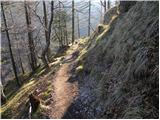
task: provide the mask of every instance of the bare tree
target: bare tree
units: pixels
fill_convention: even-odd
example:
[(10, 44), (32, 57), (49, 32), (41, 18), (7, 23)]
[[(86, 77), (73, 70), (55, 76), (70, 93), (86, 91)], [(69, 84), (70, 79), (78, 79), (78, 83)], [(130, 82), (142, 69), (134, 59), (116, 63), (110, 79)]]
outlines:
[(108, 0), (107, 7), (109, 10), (110, 8), (110, 0)]
[(78, 38), (80, 38), (80, 32), (79, 19), (79, 13), (77, 13), (77, 24), (78, 34)]
[(72, 0), (72, 45), (74, 42), (74, 0)]
[[(21, 58), (19, 45), (18, 41), (18, 37), (16, 33), (15, 32), (14, 37), (17, 42), (17, 46), (18, 52), (19, 61), (22, 73), (24, 74), (25, 72), (23, 66), (22, 59)], [(15, 23), (13, 17), (12, 12), (10, 7), (10, 12), (11, 18), (13, 25)]]
[(10, 38), (8, 30), (8, 28), (7, 24), (4, 10), (3, 6), (3, 2), (1, 2), (1, 6), (2, 14), (4, 20), (4, 24), (7, 37), (8, 41), (8, 45), (10, 53), (11, 60), (13, 69), (15, 76), (16, 82), (17, 80), (17, 85), (20, 86), (21, 84), (19, 79), (18, 76), (16, 68), (15, 62), (12, 51), (11, 45)]
[(29, 13), (30, 12), (30, 8), (28, 4), (25, 2), (24, 5), (26, 18), (27, 30), (28, 28), (27, 32), (28, 30), (28, 41), (30, 53), (30, 57), (28, 58), (30, 58), (30, 62), (32, 70), (32, 72), (33, 70), (34, 72), (37, 67), (37, 62), (35, 54), (35, 48), (34, 44), (32, 31), (31, 28), (32, 28), (31, 25), (31, 17)]
[(90, 36), (90, 30), (91, 22), (90, 24), (91, 11), (91, 1), (89, 0), (89, 12), (88, 25), (88, 36)]
[(61, 22), (61, 2), (59, 1), (58, 0), (59, 4), (58, 2), (59, 8), (58, 19), (58, 23), (59, 37), (60, 38), (59, 40), (60, 44), (59, 42), (61, 48), (62, 47), (63, 47), (62, 37), (62, 33)]
[(104, 13), (106, 13), (106, 0), (103, 1), (105, 2), (103, 2), (100, 0), (101, 3), (101, 7), (102, 5), (104, 9)]
[[(50, 43), (51, 28), (52, 27), (53, 17), (54, 3), (55, 2), (51, 1), (51, 17), (49, 23), (49, 24), (48, 26), (47, 14), (45, 1), (43, 1), (43, 8), (44, 14), (45, 28), (45, 33), (46, 41), (46, 45), (43, 51), (42, 52), (42, 59), (45, 66), (46, 67), (48, 68), (49, 67), (47, 62), (47, 58), (45, 57), (47, 57), (47, 53), (49, 49)], [(49, 59), (48, 60), (49, 62)]]
[(59, 18), (58, 22), (59, 24), (59, 35), (61, 43), (60, 42), (61, 46), (62, 47), (63, 47), (67, 45), (68, 45), (68, 37), (67, 33), (68, 35), (67, 28), (67, 17), (65, 9), (64, 11), (65, 6), (64, 6), (63, 2), (59, 1), (59, 12), (58, 17), (59, 15), (58, 19)]
[(68, 37), (67, 26), (67, 22), (66, 18), (67, 20), (66, 16), (65, 14), (65, 16), (64, 23), (65, 21), (64, 25), (65, 29), (64, 27), (65, 31), (65, 36), (66, 44), (68, 47)]
[(25, 73), (22, 61), (20, 52), (19, 43), (17, 43), (18, 54), (19, 58), (20, 65), (22, 73), (25, 74)]

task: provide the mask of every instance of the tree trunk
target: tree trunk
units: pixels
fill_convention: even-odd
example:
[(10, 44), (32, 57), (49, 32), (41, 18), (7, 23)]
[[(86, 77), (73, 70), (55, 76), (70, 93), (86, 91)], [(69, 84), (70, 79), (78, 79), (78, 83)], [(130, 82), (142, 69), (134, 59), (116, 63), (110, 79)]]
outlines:
[(110, 0), (108, 0), (108, 4), (106, 5), (108, 5), (108, 9), (110, 9)]
[(42, 52), (42, 60), (45, 66), (45, 67), (49, 67), (48, 64), (46, 56), (47, 49), (48, 37), (48, 29), (47, 31), (48, 25), (47, 14), (45, 1), (43, 1), (43, 8), (44, 16), (45, 30), (45, 31), (46, 45), (43, 51)]
[(47, 24), (48, 24), (47, 18), (47, 14), (45, 1), (43, 1), (44, 16), (45, 24), (45, 31), (46, 41), (46, 45), (43, 51), (42, 52), (42, 59), (45, 66), (46, 67), (48, 68), (49, 67), (48, 64), (46, 56), (47, 58), (47, 52), (49, 51), (50, 41), (51, 30), (51, 26), (53, 21), (53, 17), (54, 3), (55, 2), (51, 1), (51, 18), (49, 24), (49, 28)]
[(80, 38), (80, 32), (79, 19), (79, 14), (77, 12), (77, 22), (78, 34), (78, 38)]
[(22, 48), (24, 49), (22, 50), (26, 53), (22, 54), (26, 56), (24, 57), (27, 57), (26, 61), (27, 59), (27, 64), (28, 64), (25, 68), (27, 71), (27, 68), (31, 69), (32, 71), (31, 67), (30, 60), (29, 56), (27, 52), (28, 52), (27, 49), (28, 51), (27, 47), (29, 46), (26, 46), (25, 38), (24, 37), (26, 36), (20, 35), (20, 39), (21, 39), (20, 43)]
[(27, 4), (25, 3), (24, 5), (25, 9), (26, 21), (28, 32), (28, 41), (29, 45), (30, 55), (31, 65), (32, 71), (36, 71), (35, 70), (37, 67), (37, 62), (35, 54), (35, 49), (34, 45), (33, 36), (31, 29), (31, 17), (29, 13), (27, 12), (29, 12), (29, 8)]
[[(20, 52), (19, 48), (18, 43), (17, 43), (18, 55), (21, 69), (23, 74), (26, 73), (24, 71), (23, 64), (21, 59)], [(10, 7), (10, 13), (12, 21), (12, 22), (14, 25), (14, 21), (11, 9)], [(18, 37), (16, 33), (14, 36), (14, 37), (16, 41), (18, 42), (18, 38), (16, 37)]]
[(17, 80), (17, 85), (20, 86), (21, 84), (19, 80), (17, 72), (15, 63), (12, 51), (11, 45), (10, 38), (8, 30), (8, 25), (7, 27), (6, 19), (3, 7), (3, 3), (1, 2), (2, 15), (4, 20), (5, 29), (8, 41), (8, 45), (10, 53), (12, 65), (15, 76), (16, 82)]
[(50, 38), (51, 34), (51, 29), (54, 15), (54, 1), (51, 1), (51, 16), (48, 29), (48, 41), (47, 45), (48, 43), (47, 48), (48, 53), (49, 57), (48, 55), (48, 60), (50, 63), (50, 58), (49, 60), (50, 55), (50, 51), (51, 51), (49, 47), (50, 47), (50, 40), (51, 36)]
[(104, 15), (106, 12), (106, 0), (104, 0)]
[(74, 0), (72, 0), (72, 45), (74, 42)]
[(101, 2), (101, 10), (100, 23), (104, 22), (103, 21), (103, 15), (101, 14), (103, 14), (102, 10), (103, 12), (103, 7)]
[(89, 13), (88, 26), (88, 36), (90, 36), (90, 25), (91, 27), (90, 21), (91, 9), (91, 1), (89, 0)]
[(60, 40), (59, 38), (60, 42), (59, 40), (60, 44), (59, 42), (60, 45), (60, 48), (63, 47), (62, 37), (61, 24), (61, 14), (60, 16), (61, 12), (61, 8), (60, 1), (59, 2), (59, 12), (58, 16), (59, 18), (58, 25), (59, 29), (58, 27), (59, 31), (59, 36)]
[(22, 59), (21, 58), (20, 51), (18, 43), (17, 44), (18, 53), (20, 65), (22, 73), (25, 74), (25, 72), (23, 66)]
[(64, 20), (65, 24), (65, 37), (67, 47), (68, 45), (68, 36), (67, 33), (68, 35), (67, 28), (67, 23), (66, 19), (67, 19), (65, 15), (65, 22)]

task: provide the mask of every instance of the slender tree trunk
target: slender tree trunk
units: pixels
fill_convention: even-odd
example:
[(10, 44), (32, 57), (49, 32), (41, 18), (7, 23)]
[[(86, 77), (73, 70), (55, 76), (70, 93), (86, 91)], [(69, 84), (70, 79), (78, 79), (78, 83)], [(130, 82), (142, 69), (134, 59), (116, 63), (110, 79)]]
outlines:
[(103, 9), (102, 8), (103, 8), (101, 3), (101, 11), (100, 22), (101, 24), (103, 21), (103, 14), (102, 16), (103, 12), (102, 13)]
[(88, 36), (90, 36), (90, 25), (91, 27), (90, 21), (91, 9), (91, 1), (89, 0), (89, 13), (88, 26)]
[[(49, 35), (48, 26), (48, 20), (46, 6), (45, 1), (43, 1), (43, 6), (44, 14), (45, 28), (45, 33), (46, 41), (46, 45), (48, 43), (50, 47), (50, 40), (49, 39), (50, 39), (48, 35)], [(50, 53), (51, 51), (49, 47), (47, 47), (47, 52), (45, 54), (46, 58), (47, 56), (46, 61), (48, 60), (50, 63)], [(48, 39), (49, 40), (49, 44), (48, 41)], [(44, 56), (44, 55), (43, 54), (43, 56)]]
[(63, 46), (65, 46), (65, 42), (64, 33), (64, 28), (62, 24), (61, 29), (61, 37)]
[[(26, 54), (24, 54), (27, 58), (27, 62), (28, 66), (26, 67), (29, 67), (30, 70), (33, 70), (31, 68), (30, 57), (29, 59), (29, 54), (26, 52), (29, 52), (25, 50), (28, 50), (26, 44), (25, 39), (23, 35), (19, 35), (21, 36), (21, 41), (22, 39), (21, 44), (21, 45), (23, 49), (23, 52)], [(22, 36), (23, 36), (23, 37), (22, 38)], [(26, 68), (26, 69), (27, 69), (28, 68)]]
[(60, 10), (60, 1), (58, 1), (59, 3), (58, 2), (59, 7), (58, 20), (58, 26), (59, 38), (59, 46), (61, 49), (62, 45), (61, 32), (60, 28), (61, 30), (61, 27), (60, 22), (61, 24), (60, 12), (61, 8)]
[[(66, 18), (67, 20), (66, 15), (61, 14), (60, 16), (59, 14), (60, 22), (61, 24), (62, 22), (61, 29), (61, 34), (62, 38), (61, 36), (62, 41), (62, 45), (65, 45), (63, 46), (68, 45), (68, 41), (67, 30), (67, 23)], [(64, 7), (63, 3), (59, 1), (59, 10), (61, 13), (61, 8), (63, 7), (64, 9)], [(62, 4), (62, 7), (61, 6)]]
[(51, 1), (51, 18), (49, 23), (48, 32), (49, 30), (48, 36), (48, 40), (49, 38), (48, 43), (48, 48), (49, 50), (50, 40), (51, 36), (50, 38), (51, 34), (51, 29), (54, 15), (54, 1)]
[(77, 12), (77, 22), (78, 34), (78, 38), (80, 38), (80, 32), (79, 19), (79, 14)]
[(61, 23), (61, 5), (59, 0), (59, 15), (58, 13), (59, 17), (59, 22), (58, 20), (59, 24), (59, 33), (60, 43), (60, 47), (63, 47), (62, 32), (61, 26), (62, 28)]
[(106, 12), (106, 0), (104, 0), (104, 15)]
[(20, 65), (22, 73), (25, 74), (25, 72), (23, 66), (22, 59), (21, 58), (20, 51), (18, 43), (17, 44), (18, 53)]
[(65, 36), (64, 34), (65, 37), (67, 47), (68, 45), (68, 39), (67, 30), (67, 26), (66, 15), (65, 18), (64, 22), (65, 26), (65, 29), (64, 27), (65, 31)]
[(45, 24), (45, 31), (46, 41), (46, 45), (43, 51), (42, 52), (42, 59), (45, 66), (46, 67), (48, 68), (49, 67), (48, 64), (47, 59), (46, 56), (47, 58), (47, 53), (49, 49), (50, 43), (51, 28), (52, 23), (53, 21), (53, 17), (54, 3), (55, 2), (51, 1), (51, 18), (49, 23), (49, 27), (48, 28), (47, 14), (45, 1), (43, 1), (44, 16)]
[(64, 43), (63, 34), (63, 29), (61, 25), (60, 30), (61, 36), (62, 48), (64, 47)]
[(19, 80), (17, 72), (15, 63), (12, 51), (11, 45), (10, 38), (8, 30), (8, 25), (7, 27), (6, 19), (3, 7), (3, 3), (1, 2), (2, 15), (4, 20), (5, 29), (8, 41), (8, 45), (10, 53), (12, 65), (15, 76), (16, 82), (17, 80), (17, 85), (20, 86), (21, 84)]
[(72, 0), (72, 45), (74, 42), (74, 0)]
[(108, 9), (110, 9), (110, 0), (108, 0), (108, 4), (106, 5), (108, 5)]
[[(21, 69), (21, 70), (24, 75), (25, 71), (24, 70), (22, 61), (19, 48), (19, 45), (18, 44), (20, 43), (17, 43), (18, 55)], [(10, 8), (10, 13), (12, 21), (12, 22), (14, 25), (14, 21), (11, 9)], [(18, 37), (16, 33), (14, 36), (14, 37), (16, 40), (18, 42), (18, 38), (16, 37)]]
[(65, 36), (66, 45), (68, 46), (68, 38), (67, 25), (66, 17), (65, 15), (64, 26), (65, 32), (64, 36)]
[(42, 52), (42, 60), (45, 66), (48, 67), (49, 67), (48, 64), (46, 56), (47, 49), (48, 37), (48, 25), (47, 14), (45, 1), (43, 1), (43, 7), (44, 17), (45, 31), (46, 45), (43, 51)]
[(37, 62), (35, 54), (35, 49), (34, 45), (33, 36), (31, 29), (31, 17), (29, 13), (27, 12), (29, 12), (29, 8), (27, 4), (25, 3), (24, 5), (25, 9), (26, 21), (28, 32), (28, 39), (30, 54), (30, 59), (31, 57), (30, 61), (31, 59), (31, 65), (32, 71), (36, 71), (35, 70), (37, 67)]

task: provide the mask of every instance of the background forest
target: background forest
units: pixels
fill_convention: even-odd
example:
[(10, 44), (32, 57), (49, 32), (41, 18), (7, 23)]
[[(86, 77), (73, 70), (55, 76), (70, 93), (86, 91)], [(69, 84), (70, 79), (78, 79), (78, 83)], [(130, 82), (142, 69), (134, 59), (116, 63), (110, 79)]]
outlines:
[[(34, 52), (34, 56), (36, 60), (36, 65), (42, 64), (42, 51), (44, 50), (46, 43), (45, 33), (45, 29), (48, 29), (49, 25), (47, 24), (51, 24), (50, 39), (50, 45), (49, 47), (51, 56), (55, 55), (59, 48), (63, 46), (69, 45), (72, 41), (72, 39), (78, 39), (81, 37), (85, 37), (90, 35), (95, 29), (98, 24), (104, 22), (102, 17), (107, 9), (114, 6), (116, 2), (114, 1), (108, 1), (109, 6), (104, 7), (103, 2), (105, 1), (101, 1), (93, 0), (94, 1), (75, 0), (74, 7), (74, 12), (72, 7), (72, 1), (68, 0), (64, 0), (60, 1), (57, 0), (52, 3), (53, 5), (53, 11), (51, 9), (51, 2), (47, 1), (43, 2), (42, 1), (28, 2), (30, 1), (22, 2), (24, 1), (18, 2), (4, 2), (3, 5), (6, 18), (6, 22), (8, 27), (9, 34), (11, 41), (12, 53), (14, 57), (15, 64), (16, 70), (18, 76), (25, 74), (29, 72), (34, 71), (33, 65), (31, 65), (33, 61), (31, 57), (31, 51)], [(5, 31), (3, 16), (2, 15), (1, 22), (1, 39), (2, 37), (1, 44), (2, 47), (1, 52), (2, 69), (1, 71), (2, 83), (5, 84), (8, 80), (12, 80), (14, 77), (14, 72), (12, 69), (12, 63), (10, 57), (10, 52), (8, 48), (8, 44), (7, 37)], [(31, 38), (31, 42), (29, 42), (29, 35)], [(74, 13), (74, 20), (71, 18)], [(31, 44), (33, 44), (33, 48), (30, 48)], [(74, 33), (72, 33), (72, 28), (73, 30)], [(43, 7), (45, 3), (45, 8)], [(53, 18), (51, 19), (51, 14)], [(28, 24), (27, 22), (28, 19)]]
[(100, 0), (54, 0), (52, 1), (5, 1), (1, 2), (1, 84), (1, 105), (0, 114), (2, 118), (23, 118), (21, 119), (32, 118), (49, 118), (53, 119), (60, 118), (88, 119), (103, 118), (107, 119), (118, 118), (133, 119), (148, 118), (159, 118), (159, 1), (134, 1)]

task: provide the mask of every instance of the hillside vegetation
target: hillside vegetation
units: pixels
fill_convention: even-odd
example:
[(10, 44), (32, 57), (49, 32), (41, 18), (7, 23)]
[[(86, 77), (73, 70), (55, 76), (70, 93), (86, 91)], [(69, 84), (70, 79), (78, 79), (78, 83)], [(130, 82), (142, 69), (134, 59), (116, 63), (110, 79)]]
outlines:
[(28, 96), (31, 92), (40, 98), (41, 102), (39, 109), (31, 118), (92, 118), (109, 118), (107, 119), (116, 118), (158, 118), (159, 114), (159, 62), (158, 64), (159, 56), (158, 46), (159, 44), (159, 6), (158, 2), (151, 2), (134, 2), (126, 7), (121, 4), (117, 7), (112, 8), (104, 15), (104, 24), (100, 24), (95, 31), (90, 37), (77, 40), (73, 45), (69, 47), (67, 51), (58, 55), (52, 61), (49, 65), (50, 69), (47, 71), (41, 67), (35, 74), (29, 78), (29, 82), (24, 83), (22, 87), (15, 92), (11, 94), (8, 100), (1, 108), (2, 118), (28, 118)]
[[(119, 8), (113, 8), (105, 14), (104, 21), (105, 25), (100, 25), (102, 26), (98, 28), (103, 28), (101, 33), (95, 33), (90, 39), (86, 47), (82, 51), (83, 56), (79, 59), (77, 67), (83, 66), (80, 72), (76, 73), (76, 68), (75, 71), (76, 75), (71, 79), (78, 81), (80, 88), (80, 94), (73, 104), (69, 109), (68, 115), (74, 113), (68, 118), (73, 118), (73, 116), (79, 118), (158, 118), (159, 105), (158, 98), (158, 83), (158, 73), (159, 69), (158, 62), (158, 47), (159, 29), (158, 2), (138, 2), (133, 4), (128, 11), (124, 12), (119, 11)], [(75, 111), (79, 111), (76, 115)]]

